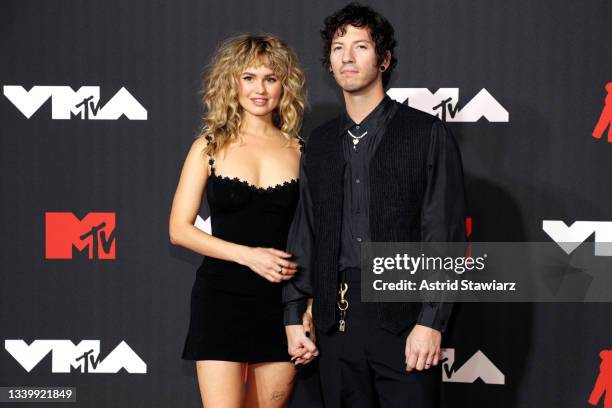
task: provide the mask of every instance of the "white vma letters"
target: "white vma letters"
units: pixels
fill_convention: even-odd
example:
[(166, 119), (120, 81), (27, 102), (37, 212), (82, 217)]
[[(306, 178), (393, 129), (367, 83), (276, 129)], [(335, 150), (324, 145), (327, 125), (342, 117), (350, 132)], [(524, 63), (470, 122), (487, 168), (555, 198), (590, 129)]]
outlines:
[(129, 373), (147, 373), (147, 365), (130, 347), (124, 340), (103, 360), (99, 359), (100, 345), (100, 340), (82, 340), (77, 346), (71, 340), (35, 340), (29, 345), (23, 340), (5, 340), (5, 348), (26, 371), (30, 372), (50, 351), (52, 355), (52, 373), (69, 373), (74, 369), (80, 369), (80, 373), (116, 373), (123, 368)]
[(130, 93), (124, 86), (103, 106), (99, 106), (100, 86), (82, 86), (76, 92), (69, 86), (34, 86), (27, 92), (23, 86), (8, 85), (3, 87), (4, 94), (21, 112), (28, 120), (51, 97), (52, 119), (67, 120), (79, 115), (82, 120), (118, 120), (123, 114), (130, 120), (147, 120), (147, 111)]
[(480, 91), (460, 110), (458, 109), (459, 93), (459, 88), (440, 88), (436, 91), (432, 93), (426, 88), (390, 88), (387, 93), (389, 97), (400, 103), (407, 102), (409, 106), (427, 113), (437, 116), (444, 121), (449, 122), (476, 122), (483, 117), (490, 122), (509, 122), (509, 112), (484, 88)]
[(479, 350), (459, 368), (454, 367), (455, 363), (455, 349), (452, 348), (442, 349), (442, 381), (447, 382), (472, 383), (479, 378), (486, 384), (496, 384), (501, 385), (505, 384), (505, 375), (488, 359), (486, 355)]
[(563, 221), (557, 220), (543, 220), (542, 225), (543, 231), (547, 233), (567, 254), (571, 253), (592, 235), (594, 234), (594, 252), (595, 256), (612, 256), (612, 222), (606, 221), (575, 221), (571, 226), (567, 226)]

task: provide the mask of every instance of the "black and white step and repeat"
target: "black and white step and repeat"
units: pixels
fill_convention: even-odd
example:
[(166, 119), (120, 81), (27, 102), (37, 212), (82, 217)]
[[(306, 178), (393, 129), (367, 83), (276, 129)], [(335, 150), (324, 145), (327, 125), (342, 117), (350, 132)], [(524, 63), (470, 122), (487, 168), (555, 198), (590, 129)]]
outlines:
[[(227, 37), (243, 32), (276, 33), (295, 49), (307, 73), (310, 108), (304, 123), (304, 134), (342, 110), (341, 94), (320, 64), (319, 31), (323, 18), (346, 3), (339, 1), (203, 1), (4, 1), (0, 6), (0, 171), (1, 177), (0, 386), (18, 390), (27, 387), (68, 387), (76, 392), (76, 407), (196, 407), (200, 405), (193, 364), (180, 358), (188, 323), (190, 289), (201, 257), (168, 243), (168, 214), (184, 157), (200, 125), (200, 73), (217, 45)], [(612, 242), (612, 2), (608, 0), (489, 1), (413, 0), (370, 2), (395, 25), (399, 62), (387, 92), (394, 99), (443, 118), (455, 134), (462, 150), (468, 198), (468, 231), (472, 241)], [(458, 305), (444, 342), (442, 401), (445, 407), (582, 407), (597, 405), (612, 400), (612, 336), (612, 303), (466, 303)], [(291, 407), (318, 407), (314, 373), (305, 370)]]

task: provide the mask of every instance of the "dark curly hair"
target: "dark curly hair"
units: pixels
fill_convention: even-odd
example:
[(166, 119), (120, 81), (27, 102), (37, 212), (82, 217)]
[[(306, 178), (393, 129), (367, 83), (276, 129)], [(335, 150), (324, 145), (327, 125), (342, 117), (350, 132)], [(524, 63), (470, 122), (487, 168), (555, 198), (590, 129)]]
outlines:
[(352, 2), (329, 16), (324, 21), (324, 27), (320, 32), (323, 42), (323, 55), (321, 59), (324, 67), (329, 71), (330, 65), (330, 52), (332, 40), (337, 32), (341, 35), (346, 34), (346, 26), (349, 25), (360, 28), (368, 28), (373, 41), (374, 40), (378, 66), (384, 61), (387, 51), (391, 52), (391, 60), (389, 65), (382, 75), (383, 86), (386, 86), (390, 78), (392, 72), (397, 63), (395, 56), (394, 49), (397, 43), (394, 37), (394, 29), (387, 19), (369, 7), (360, 4), (356, 2)]

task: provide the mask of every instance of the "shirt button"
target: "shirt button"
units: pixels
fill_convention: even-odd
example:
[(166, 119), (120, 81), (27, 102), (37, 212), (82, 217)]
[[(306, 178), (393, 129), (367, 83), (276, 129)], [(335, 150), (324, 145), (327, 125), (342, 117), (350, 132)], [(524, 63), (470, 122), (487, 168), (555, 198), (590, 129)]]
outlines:
[(358, 184), (360, 183), (360, 179), (358, 178), (354, 181)]
[(357, 242), (361, 242), (360, 243), (362, 242), (362, 238), (360, 237), (358, 237), (356, 238)]
[(360, 128), (360, 126), (358, 125), (356, 125), (356, 129), (359, 130)]

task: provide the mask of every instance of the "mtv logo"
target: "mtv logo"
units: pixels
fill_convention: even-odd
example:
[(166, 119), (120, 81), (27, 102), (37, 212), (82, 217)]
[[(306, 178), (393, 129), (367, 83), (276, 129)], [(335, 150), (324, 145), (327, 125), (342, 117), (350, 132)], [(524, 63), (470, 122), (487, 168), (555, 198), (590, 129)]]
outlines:
[(460, 367), (455, 367), (455, 349), (452, 348), (442, 349), (442, 382), (473, 383), (479, 378), (486, 384), (494, 384), (501, 385), (505, 384), (505, 375), (488, 359), (486, 355), (479, 350)]
[(147, 373), (147, 365), (130, 347), (124, 340), (103, 360), (99, 359), (100, 345), (100, 340), (82, 340), (77, 346), (71, 340), (35, 340), (29, 345), (23, 340), (5, 340), (5, 348), (28, 373), (41, 362), (43, 358), (52, 352), (52, 373), (69, 373), (78, 368), (81, 373), (116, 373), (123, 368), (129, 373)]
[(69, 86), (34, 86), (27, 92), (23, 86), (8, 85), (3, 87), (4, 94), (23, 115), (29, 119), (47, 100), (51, 99), (52, 112), (51, 117), (55, 120), (68, 120), (77, 115), (82, 119), (93, 120), (117, 120), (123, 115), (130, 120), (147, 120), (147, 111), (125, 87), (120, 88), (118, 92), (103, 106), (99, 106), (100, 94), (100, 86), (81, 86), (76, 92)]
[(576, 221), (570, 226), (559, 220), (543, 220), (542, 225), (542, 229), (569, 255), (587, 239), (594, 234), (594, 252), (595, 256), (612, 256), (612, 222), (606, 221)]
[(115, 234), (115, 213), (107, 212), (90, 212), (80, 221), (72, 212), (46, 212), (45, 217), (45, 259), (73, 259), (73, 247), (82, 252), (87, 249), (89, 259), (115, 259), (116, 255)]
[(438, 117), (442, 120), (448, 122), (476, 122), (483, 117), (490, 122), (509, 122), (509, 112), (484, 88), (480, 91), (460, 110), (458, 109), (459, 95), (459, 88), (441, 88), (432, 93), (426, 88), (390, 88), (387, 93), (390, 98), (395, 100), (400, 103), (406, 103), (411, 107)]

